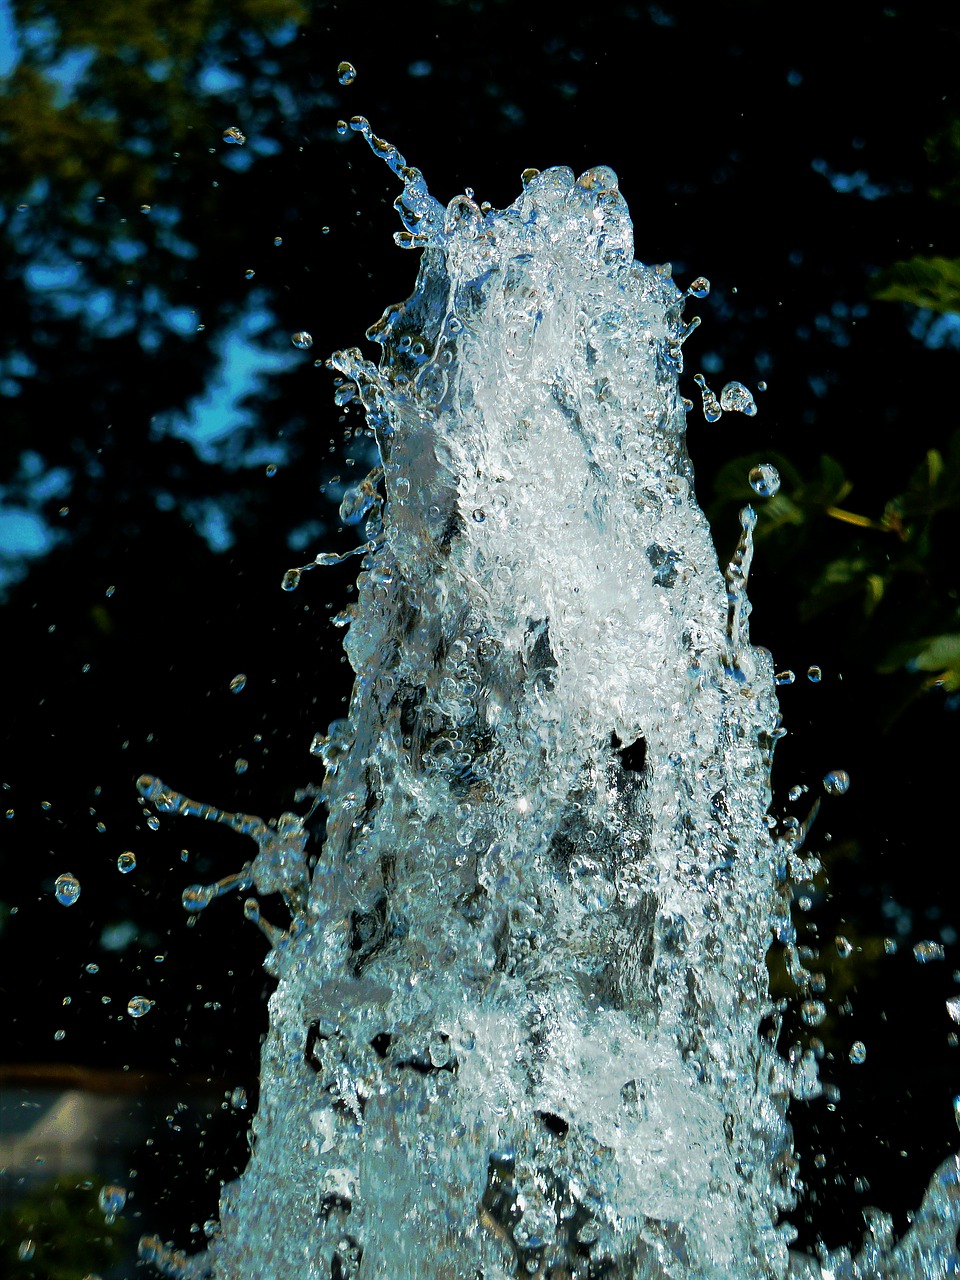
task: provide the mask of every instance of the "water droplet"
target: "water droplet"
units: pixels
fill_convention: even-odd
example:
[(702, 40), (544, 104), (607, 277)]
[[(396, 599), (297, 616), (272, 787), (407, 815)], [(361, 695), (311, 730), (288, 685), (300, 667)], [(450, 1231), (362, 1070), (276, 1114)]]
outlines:
[(241, 757), (238, 757), (235, 761), (234, 769), (237, 774), (243, 774), (249, 769), (249, 761)]
[(272, 478), (277, 474), (278, 468), (276, 464), (271, 463), (266, 466), (265, 473), (268, 478)]
[(105, 1184), (100, 1190), (98, 1197), (98, 1205), (108, 1224), (112, 1223), (125, 1206), (127, 1195), (126, 1187), (114, 1184)]
[(852, 1045), (849, 1052), (849, 1059), (853, 1064), (858, 1065), (862, 1064), (865, 1060), (866, 1056), (866, 1047), (862, 1041), (857, 1040)]
[(208, 906), (216, 896), (216, 886), (195, 884), (184, 889), (182, 893), (182, 905), (188, 912), (199, 912)]
[(93, 962), (89, 962), (85, 967), (86, 972), (90, 974), (96, 974), (99, 970), (99, 965)]
[(483, 523), (486, 518), (484, 510), (481, 508), (475, 508), (472, 514), (473, 520), (478, 523)]
[(245, 272), (245, 278), (249, 280), (255, 277), (255, 270), (249, 267)]
[(807, 1000), (801, 1006), (801, 1015), (804, 1022), (809, 1026), (818, 1026), (822, 1024), (826, 1018), (826, 1007), (822, 1001)]
[(67, 872), (58, 876), (55, 882), (55, 896), (60, 903), (65, 906), (72, 906), (77, 900), (81, 891), (80, 883), (72, 873)]
[(313, 338), (311, 334), (305, 331), (298, 331), (291, 335), (291, 343), (299, 349), (309, 349), (313, 344)]
[(130, 1016), (134, 1018), (140, 1018), (147, 1014), (154, 1005), (155, 1002), (143, 996), (134, 996), (128, 1002), (127, 1007), (127, 1011)]
[(60, 1041), (64, 1040), (66, 1034), (65, 1030), (60, 1029), (55, 1032), (54, 1037), (55, 1041)]
[(945, 951), (943, 945), (931, 940), (920, 940), (913, 948), (913, 955), (917, 962), (923, 964), (945, 959)]
[(956, 996), (946, 1001), (946, 1007), (949, 1017), (956, 1023), (960, 1023), (960, 996)]
[(344, 61), (339, 64), (337, 70), (338, 80), (341, 85), (350, 85), (355, 82), (357, 75), (356, 70), (351, 63)]
[(34, 1257), (36, 1245), (32, 1238), (24, 1238), (20, 1243), (18, 1247), (17, 1256), (19, 1261), (29, 1261)]
[(118, 869), (122, 874), (127, 874), (133, 871), (136, 866), (136, 855), (132, 852), (128, 851), (120, 854), (117, 860)]
[(330, 230), (330, 226), (325, 225), (321, 227), (321, 234), (325, 235), (329, 234)]
[(730, 381), (723, 387), (720, 398), (721, 407), (726, 412), (741, 412), (748, 416), (754, 416), (757, 411), (755, 402), (749, 390), (742, 383), (735, 381)]
[(709, 387), (704, 376), (698, 373), (694, 379), (701, 392), (704, 417), (710, 423), (718, 421), (722, 413), (721, 405), (713, 391)]
[(159, 820), (156, 816), (151, 814), (152, 815), (147, 816), (146, 821), (147, 825), (150, 830), (155, 831), (159, 829), (160, 824)]
[(822, 671), (820, 667), (812, 664), (808, 669), (806, 674), (809, 681), (813, 683), (820, 683), (822, 679)]
[(849, 790), (850, 780), (848, 773), (841, 769), (829, 771), (823, 778), (823, 786), (828, 795), (843, 795)]
[(348, 125), (343, 119), (337, 121), (336, 128), (337, 135), (344, 136), (348, 133)]
[(776, 685), (780, 686), (793, 684), (795, 680), (795, 673), (788, 669), (775, 674), (775, 681)]
[(294, 591), (298, 587), (301, 576), (301, 571), (297, 568), (291, 568), (285, 571), (281, 582), (281, 586), (284, 591), (290, 592)]
[(841, 959), (846, 959), (853, 953), (853, 945), (842, 935), (838, 935), (835, 939), (835, 944), (837, 952)]
[(112, 597), (116, 589), (115, 585), (109, 585), (105, 592), (106, 597), (108, 598)]
[(238, 1086), (232, 1092), (230, 1098), (231, 1105), (238, 1110), (245, 1110), (248, 1103), (246, 1091), (243, 1087)]
[(781, 482), (780, 476), (776, 468), (772, 464), (764, 463), (751, 469), (748, 477), (750, 485), (757, 494), (762, 497), (774, 497), (779, 490)]
[(245, 687), (247, 680), (246, 674), (240, 673), (233, 677), (229, 683), (229, 690), (233, 693), (240, 693)]
[(698, 298), (705, 298), (710, 293), (710, 283), (708, 279), (702, 276), (695, 279), (690, 285), (688, 291), (689, 295)]
[(222, 137), (224, 142), (233, 145), (243, 145), (246, 140), (245, 136), (237, 126), (231, 126), (224, 130)]
[(757, 389), (762, 392), (764, 392), (768, 389), (768, 385), (765, 380), (760, 380), (757, 384)]

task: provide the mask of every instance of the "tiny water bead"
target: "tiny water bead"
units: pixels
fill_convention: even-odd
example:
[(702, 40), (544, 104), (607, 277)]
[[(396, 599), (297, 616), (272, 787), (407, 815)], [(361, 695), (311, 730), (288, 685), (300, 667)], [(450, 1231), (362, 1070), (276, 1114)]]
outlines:
[(67, 872), (58, 876), (55, 882), (54, 891), (58, 902), (65, 906), (72, 906), (77, 900), (80, 895), (81, 889), (80, 883), (72, 873)]
[(296, 590), (299, 585), (301, 577), (301, 570), (297, 568), (290, 568), (284, 572), (281, 582), (281, 587), (283, 591), (290, 592)]
[(700, 299), (707, 297), (710, 291), (710, 281), (706, 278), (701, 276), (696, 278), (690, 285), (688, 291), (690, 296)]
[(251, 268), (246, 269), (244, 274), (246, 279), (250, 279), (254, 278), (255, 274), (255, 270)]
[(772, 464), (764, 463), (756, 466), (749, 472), (748, 479), (751, 487), (759, 496), (767, 498), (774, 497), (780, 489), (781, 481), (779, 473)]
[(346, 136), (349, 130), (347, 122), (341, 119), (336, 122), (336, 131), (339, 136)]
[(245, 758), (239, 757), (235, 760), (234, 769), (239, 776), (243, 774), (249, 769), (249, 762)]
[(703, 413), (706, 421), (712, 423), (718, 421), (722, 415), (721, 405), (713, 391), (709, 387), (703, 374), (697, 373), (694, 380), (701, 391)]
[(820, 683), (822, 679), (822, 671), (820, 667), (816, 665), (809, 666), (806, 674), (809, 681), (816, 684)]
[(357, 74), (356, 70), (351, 63), (344, 61), (339, 64), (337, 71), (338, 79), (340, 84), (345, 86), (353, 84), (356, 80)]
[(273, 242), (274, 246), (277, 247), (281, 246), (283, 242), (282, 237), (278, 235), (274, 237)]
[(960, 1024), (960, 996), (956, 996), (946, 1001), (946, 1010), (951, 1019), (956, 1023)]
[(913, 954), (916, 961), (921, 964), (926, 964), (931, 962), (943, 960), (945, 956), (945, 950), (942, 944), (932, 940), (920, 940), (913, 948)]
[(148, 1013), (153, 1007), (155, 1002), (143, 996), (134, 996), (128, 1001), (127, 1008), (127, 1012), (132, 1018), (139, 1019)]
[(118, 857), (117, 862), (118, 870), (123, 874), (128, 874), (136, 868), (137, 862), (135, 853), (128, 851), (121, 853)]
[(233, 145), (243, 145), (246, 140), (245, 136), (237, 126), (231, 126), (224, 130), (222, 137), (224, 142)]
[(248, 1104), (247, 1094), (245, 1088), (238, 1086), (232, 1092), (230, 1096), (230, 1103), (233, 1108), (239, 1110), (245, 1110)]
[(229, 683), (229, 690), (236, 694), (242, 692), (246, 685), (247, 681), (247, 677), (244, 673), (239, 673), (232, 678)]
[(826, 793), (832, 795), (843, 795), (850, 789), (850, 776), (844, 769), (830, 770), (823, 778), (823, 786)]
[(266, 466), (265, 473), (268, 478), (273, 478), (277, 474), (278, 468), (276, 464), (271, 463)]
[(792, 685), (795, 681), (795, 673), (791, 670), (787, 669), (779, 672), (775, 676), (775, 681), (776, 685), (781, 686)]
[(849, 1053), (849, 1061), (855, 1065), (860, 1065), (866, 1060), (866, 1047), (862, 1041), (858, 1040), (852, 1044)]
[(20, 1241), (17, 1252), (17, 1257), (19, 1261), (24, 1262), (30, 1261), (34, 1256), (36, 1248), (35, 1241), (31, 1238), (25, 1238)]
[(118, 1213), (122, 1211), (126, 1203), (127, 1191), (125, 1187), (115, 1184), (106, 1184), (101, 1187), (98, 1197), (98, 1206), (108, 1225), (114, 1222)]
[(309, 349), (313, 344), (313, 337), (309, 332), (303, 331), (297, 331), (291, 335), (291, 341), (294, 346), (299, 349)]
[(720, 400), (721, 408), (727, 412), (739, 412), (749, 416), (754, 416), (757, 412), (756, 404), (749, 389), (741, 383), (736, 381), (731, 381), (724, 386), (721, 392)]

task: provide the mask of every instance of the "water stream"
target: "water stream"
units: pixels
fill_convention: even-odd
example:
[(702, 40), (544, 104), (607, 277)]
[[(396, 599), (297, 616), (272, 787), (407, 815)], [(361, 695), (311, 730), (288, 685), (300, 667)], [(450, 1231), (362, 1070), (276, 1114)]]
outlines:
[[(798, 1195), (786, 1105), (819, 1090), (813, 1056), (777, 1054), (778, 1011), (769, 997), (766, 955), (775, 936), (796, 968), (789, 908), (792, 879), (803, 876), (802, 830), (774, 836), (769, 823), (771, 753), (781, 732), (771, 656), (749, 644), (747, 587), (755, 513), (745, 508), (738, 552), (722, 572), (696, 498), (684, 438), (689, 403), (680, 394), (685, 297), (668, 269), (635, 262), (632, 223), (612, 170), (526, 172), (520, 197), (502, 212), (477, 205), (470, 192), (441, 207), (414, 168), (358, 118), (352, 125), (402, 179), (400, 243), (423, 249), (415, 291), (368, 331), (384, 350), (377, 366), (352, 349), (334, 354), (341, 398), (360, 400), (381, 464), (344, 498), (343, 518), (362, 529), (357, 601), (341, 618), (356, 679), (348, 713), (319, 740), (327, 834), (311, 872), (304, 819), (288, 813), (272, 824), (190, 801), (149, 776), (139, 786), (154, 810), (225, 822), (257, 842), (255, 858), (218, 885), (188, 888), (185, 903), (196, 912), (229, 888), (283, 894), (293, 917), (288, 930), (270, 928), (253, 897), (245, 909), (272, 937), (268, 968), (276, 976), (249, 1167), (222, 1195), (220, 1229), (206, 1253), (189, 1258), (149, 1237), (140, 1254), (166, 1274), (227, 1280), (498, 1280), (512, 1275), (571, 1280), (760, 1280), (953, 1276), (959, 1208), (956, 1159), (939, 1170), (908, 1237), (896, 1246), (881, 1214), (856, 1261), (843, 1251), (815, 1262), (791, 1253), (786, 1215)], [(749, 412), (752, 401), (731, 386), (722, 407)]]

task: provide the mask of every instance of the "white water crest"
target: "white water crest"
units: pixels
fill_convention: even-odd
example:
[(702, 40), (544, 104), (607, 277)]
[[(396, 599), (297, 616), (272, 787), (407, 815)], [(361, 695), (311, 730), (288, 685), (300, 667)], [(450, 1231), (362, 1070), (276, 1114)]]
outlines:
[(220, 1231), (205, 1254), (189, 1258), (146, 1238), (141, 1255), (169, 1274), (239, 1280), (502, 1280), (781, 1280), (785, 1277), (948, 1276), (958, 1218), (957, 1162), (943, 1166), (907, 1240), (894, 1247), (880, 1214), (859, 1260), (792, 1256), (784, 1216), (797, 1192), (786, 1103), (819, 1090), (811, 1054), (784, 1061), (775, 1048), (780, 1015), (769, 998), (766, 956), (775, 933), (790, 949), (789, 897), (797, 834), (774, 840), (767, 819), (772, 748), (780, 730), (771, 657), (748, 643), (746, 590), (754, 512), (745, 508), (735, 560), (721, 573), (683, 444), (688, 406), (679, 392), (684, 298), (667, 269), (634, 262), (632, 224), (612, 170), (528, 172), (516, 203), (498, 212), (460, 195), (445, 210), (393, 148), (353, 122), (404, 181), (401, 241), (423, 249), (415, 292), (369, 331), (384, 349), (378, 366), (351, 348), (330, 362), (357, 389), (382, 464), (343, 501), (345, 519), (366, 519), (366, 543), (344, 647), (357, 676), (348, 714), (324, 735), (326, 834), (315, 869), (307, 871), (304, 822), (289, 813), (273, 824), (195, 804), (146, 776), (140, 788), (159, 812), (190, 812), (228, 824), (258, 841), (257, 858), (219, 885), (188, 890), (193, 911), (229, 887), (284, 893), (293, 915), (266, 962), (276, 977), (249, 1168), (222, 1193)]

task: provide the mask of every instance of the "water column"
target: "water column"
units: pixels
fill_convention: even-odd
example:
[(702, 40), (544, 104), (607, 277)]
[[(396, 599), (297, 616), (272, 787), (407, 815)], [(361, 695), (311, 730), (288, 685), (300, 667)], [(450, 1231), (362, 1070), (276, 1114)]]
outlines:
[(341, 618), (356, 679), (348, 715), (319, 740), (327, 830), (317, 865), (307, 874), (304, 824), (289, 813), (273, 824), (192, 804), (149, 777), (140, 786), (156, 808), (224, 821), (257, 840), (258, 854), (228, 885), (284, 894), (294, 919), (273, 937), (268, 966), (276, 976), (249, 1169), (223, 1192), (220, 1230), (207, 1254), (187, 1260), (148, 1238), (142, 1254), (172, 1274), (270, 1280), (499, 1280), (510, 1275), (575, 1280), (766, 1280), (822, 1271), (788, 1254), (789, 1228), (777, 1224), (796, 1194), (785, 1106), (791, 1090), (816, 1091), (813, 1059), (786, 1064), (777, 1054), (765, 959), (774, 931), (790, 942), (785, 886), (794, 843), (772, 839), (767, 821), (770, 758), (779, 723), (770, 656), (748, 644), (746, 588), (754, 513), (746, 508), (738, 554), (722, 574), (693, 490), (680, 389), (683, 296), (666, 268), (634, 262), (631, 221), (612, 170), (527, 172), (520, 198), (503, 212), (477, 205), (469, 192), (442, 209), (414, 170), (361, 119), (354, 125), (403, 180), (401, 243), (423, 249), (416, 288), (369, 331), (384, 351), (378, 366), (349, 349), (331, 359), (344, 378), (337, 397), (360, 399), (381, 463), (344, 501), (344, 515), (366, 523), (357, 601)]

